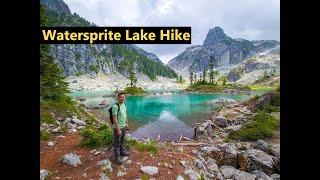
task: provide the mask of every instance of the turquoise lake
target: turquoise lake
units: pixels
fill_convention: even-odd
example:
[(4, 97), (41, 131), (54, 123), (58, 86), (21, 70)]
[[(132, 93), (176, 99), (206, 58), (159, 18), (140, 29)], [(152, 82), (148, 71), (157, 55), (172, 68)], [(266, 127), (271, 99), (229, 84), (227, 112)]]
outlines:
[[(176, 140), (182, 135), (191, 138), (194, 134), (193, 128), (194, 123), (210, 119), (210, 114), (219, 106), (211, 102), (218, 98), (227, 98), (239, 101), (243, 101), (248, 99), (256, 94), (261, 94), (265, 92), (255, 92), (250, 95), (231, 95), (215, 94), (193, 93), (182, 93), (178, 92), (163, 93), (159, 92), (153, 92), (154, 95), (142, 96), (126, 96), (127, 115), (128, 114), (130, 130), (132, 130), (131, 134), (139, 138), (147, 138), (156, 139), (160, 134), (160, 140)], [(101, 91), (92, 91), (90, 92), (78, 91), (71, 94), (74, 97), (83, 97), (87, 99), (83, 103), (89, 106), (97, 106), (102, 100), (106, 100), (109, 105), (113, 105), (116, 101), (116, 97), (102, 97), (102, 96), (111, 94), (111, 92)], [(98, 110), (103, 114), (107, 115), (108, 108), (102, 108)], [(108, 120), (107, 116), (104, 117)]]

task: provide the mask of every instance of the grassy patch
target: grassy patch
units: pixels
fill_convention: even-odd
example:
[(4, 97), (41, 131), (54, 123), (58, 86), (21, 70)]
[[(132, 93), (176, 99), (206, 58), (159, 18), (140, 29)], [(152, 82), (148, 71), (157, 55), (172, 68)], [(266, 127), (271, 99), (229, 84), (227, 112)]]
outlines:
[(111, 146), (113, 143), (113, 136), (112, 132), (108, 126), (106, 125), (104, 125), (98, 128), (87, 128), (81, 131), (81, 135), (83, 136), (83, 140), (81, 144), (83, 146), (94, 148), (97, 147), (107, 146)]
[(134, 148), (138, 150), (138, 151), (145, 152), (150, 152), (154, 155), (156, 155), (158, 150), (156, 141), (150, 141), (146, 143), (141, 142), (136, 140), (127, 140), (126, 143), (127, 147), (128, 145), (130, 149), (132, 147)]
[(228, 137), (231, 139), (238, 140), (250, 140), (255, 141), (261, 139), (267, 138), (268, 137), (272, 137), (277, 130), (278, 130), (280, 126), (280, 121), (275, 118), (269, 114), (264, 112), (260, 112), (260, 113), (254, 116), (252, 122), (246, 124), (238, 131), (231, 132)]
[(141, 87), (137, 87), (133, 86), (135, 87), (126, 87), (124, 91), (124, 93), (132, 95), (140, 95), (146, 93), (146, 91), (144, 91)]
[(186, 91), (193, 91), (210, 92), (222, 92), (222, 91), (227, 89), (240, 90), (250, 90), (250, 87), (248, 86), (237, 84), (231, 84), (219, 85), (215, 83), (205, 82), (201, 81), (197, 81), (199, 82), (194, 83), (187, 88)]
[(47, 112), (40, 112), (40, 122), (44, 122), (48, 124), (53, 124), (55, 123), (55, 119), (51, 113)]
[(250, 85), (252, 86), (248, 86), (253, 90), (257, 91), (270, 90), (274, 90), (278, 87), (270, 86), (256, 85)]
[(51, 135), (49, 132), (44, 131), (40, 131), (40, 140), (42, 141), (46, 141), (50, 139)]

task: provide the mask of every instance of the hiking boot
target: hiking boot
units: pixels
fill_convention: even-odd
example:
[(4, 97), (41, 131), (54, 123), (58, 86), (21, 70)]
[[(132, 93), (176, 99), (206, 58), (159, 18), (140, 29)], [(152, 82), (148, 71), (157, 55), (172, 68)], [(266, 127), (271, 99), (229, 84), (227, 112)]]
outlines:
[(124, 151), (120, 151), (120, 155), (123, 156), (127, 156), (131, 155), (127, 152), (123, 150)]

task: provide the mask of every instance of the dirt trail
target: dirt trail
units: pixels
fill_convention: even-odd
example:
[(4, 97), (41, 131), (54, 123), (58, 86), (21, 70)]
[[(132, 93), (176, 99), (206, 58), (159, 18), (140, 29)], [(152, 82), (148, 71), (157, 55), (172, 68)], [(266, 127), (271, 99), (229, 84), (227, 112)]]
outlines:
[[(113, 172), (109, 176), (110, 179), (136, 179), (146, 177), (150, 178), (170, 180), (171, 179), (175, 179), (179, 174), (185, 177), (183, 173), (184, 169), (180, 163), (181, 158), (192, 159), (188, 154), (191, 154), (192, 147), (184, 147), (184, 153), (178, 152), (175, 148), (168, 146), (166, 148), (158, 150), (158, 154), (154, 157), (147, 152), (139, 152), (134, 149), (130, 150), (129, 160), (133, 163), (127, 164), (128, 159), (123, 165), (126, 169), (126, 175), (117, 178), (117, 173), (120, 169), (120, 166), (115, 165), (112, 160), (112, 151), (105, 148), (103, 149), (99, 149), (102, 153), (96, 156), (90, 152), (92, 149), (82, 147), (78, 146), (81, 142), (82, 138), (78, 133), (63, 133), (64, 138), (57, 136), (52, 137), (49, 141), (55, 141), (55, 146), (48, 146), (47, 142), (41, 142), (40, 161), (40, 169), (46, 169), (53, 173), (49, 178), (50, 179), (100, 179), (103, 172), (102, 167), (97, 165), (98, 161), (106, 159), (109, 159), (112, 163)], [(62, 156), (69, 153), (74, 153), (80, 156), (82, 164), (77, 167), (72, 167), (59, 161)], [(141, 173), (140, 170), (141, 165), (146, 166), (146, 165), (159, 167), (159, 174), (151, 176)], [(164, 165), (165, 162), (171, 165), (172, 169)]]

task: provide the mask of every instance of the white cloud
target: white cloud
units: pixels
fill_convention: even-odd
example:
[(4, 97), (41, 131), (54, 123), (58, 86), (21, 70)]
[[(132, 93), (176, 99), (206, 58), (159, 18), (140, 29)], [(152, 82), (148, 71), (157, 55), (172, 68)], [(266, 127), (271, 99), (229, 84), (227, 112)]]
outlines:
[[(209, 29), (218, 26), (224, 29), (225, 33), (231, 37), (243, 38), (248, 40), (271, 39), (280, 40), (280, 0), (120, 0), (116, 1), (112, 0), (65, 0), (72, 12), (75, 12), (86, 19), (100, 26), (192, 26), (192, 44), (202, 44)], [(183, 51), (188, 46), (184, 45), (137, 45), (155, 54), (164, 62), (168, 62), (169, 58), (174, 57)]]

